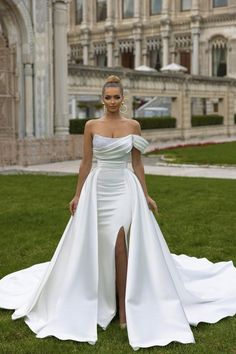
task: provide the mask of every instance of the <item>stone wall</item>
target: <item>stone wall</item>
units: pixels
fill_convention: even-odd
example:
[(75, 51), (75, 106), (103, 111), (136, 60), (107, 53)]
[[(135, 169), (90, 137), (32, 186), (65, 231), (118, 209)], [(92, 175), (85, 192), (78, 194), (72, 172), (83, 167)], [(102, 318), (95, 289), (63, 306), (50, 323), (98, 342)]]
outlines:
[(28, 138), (15, 140), (5, 139), (6, 140), (0, 139), (0, 166), (15, 165), (17, 164), (25, 166), (35, 164), (40, 164), (61, 161), (78, 159), (82, 156), (83, 146), (83, 137), (80, 135), (69, 135), (62, 137), (55, 137), (42, 139), (32, 138)]

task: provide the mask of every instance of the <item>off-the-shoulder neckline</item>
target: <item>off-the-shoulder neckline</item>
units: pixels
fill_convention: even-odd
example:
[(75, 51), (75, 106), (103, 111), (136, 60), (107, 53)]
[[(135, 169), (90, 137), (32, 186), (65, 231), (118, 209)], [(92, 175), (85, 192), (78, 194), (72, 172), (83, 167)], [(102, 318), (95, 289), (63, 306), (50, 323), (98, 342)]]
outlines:
[(118, 139), (125, 138), (131, 136), (137, 136), (142, 138), (142, 136), (137, 134), (129, 134), (125, 136), (119, 137), (109, 137), (94, 133), (96, 134), (93, 135), (93, 139), (95, 136), (99, 136), (104, 138), (113, 139)]

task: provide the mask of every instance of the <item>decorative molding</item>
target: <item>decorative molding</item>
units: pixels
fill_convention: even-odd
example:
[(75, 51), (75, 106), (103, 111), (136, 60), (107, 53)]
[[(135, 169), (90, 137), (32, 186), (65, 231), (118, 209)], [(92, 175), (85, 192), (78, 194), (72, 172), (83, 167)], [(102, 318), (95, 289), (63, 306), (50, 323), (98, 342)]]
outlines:
[(118, 47), (120, 51), (120, 52), (124, 53), (122, 52), (128, 52), (133, 50), (134, 48), (134, 39), (124, 39), (122, 40), (118, 40)]
[(157, 36), (153, 37), (147, 37), (146, 40), (146, 47), (149, 51), (157, 49), (160, 49), (162, 46), (162, 40), (160, 36)]
[(190, 48), (192, 43), (191, 40), (191, 34), (189, 33), (182, 33), (180, 34), (175, 34), (174, 38), (175, 48)]
[(93, 42), (94, 52), (96, 55), (99, 54), (104, 54), (108, 51), (107, 50), (106, 42)]

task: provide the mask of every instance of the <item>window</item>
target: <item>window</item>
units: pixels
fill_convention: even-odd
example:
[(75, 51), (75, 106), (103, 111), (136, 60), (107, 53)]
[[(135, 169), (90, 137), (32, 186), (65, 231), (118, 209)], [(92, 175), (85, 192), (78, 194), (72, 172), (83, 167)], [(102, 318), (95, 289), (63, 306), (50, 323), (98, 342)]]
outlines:
[(162, 61), (161, 50), (159, 49), (154, 49), (149, 52), (149, 65), (150, 67), (155, 69), (159, 71), (162, 66)]
[(81, 24), (83, 15), (83, 0), (76, 0), (76, 24)]
[(221, 7), (228, 6), (228, 0), (213, 0), (213, 5), (214, 9), (216, 7)]
[(134, 53), (133, 51), (131, 52), (125, 52), (121, 53), (121, 63), (122, 67), (133, 69), (134, 69)]
[(122, 7), (123, 18), (129, 18), (134, 16), (134, 0), (124, 0), (122, 1), (123, 9)]
[(162, 0), (150, 0), (150, 15), (153, 15), (160, 14), (162, 10)]
[(181, 11), (184, 11), (191, 10), (192, 4), (192, 0), (181, 0)]
[(107, 57), (105, 53), (100, 53), (102, 54), (97, 54), (96, 57), (96, 66), (99, 67), (107, 67)]
[(226, 76), (227, 74), (226, 54), (227, 52), (226, 46), (213, 46), (212, 51), (212, 75), (215, 76), (219, 77)]
[(181, 51), (180, 54), (180, 65), (181, 65), (187, 68), (187, 73), (191, 74), (191, 55), (189, 51)]
[(105, 21), (107, 16), (107, 1), (105, 0), (97, 0), (96, 3), (96, 10), (97, 18), (97, 22), (101, 21)]

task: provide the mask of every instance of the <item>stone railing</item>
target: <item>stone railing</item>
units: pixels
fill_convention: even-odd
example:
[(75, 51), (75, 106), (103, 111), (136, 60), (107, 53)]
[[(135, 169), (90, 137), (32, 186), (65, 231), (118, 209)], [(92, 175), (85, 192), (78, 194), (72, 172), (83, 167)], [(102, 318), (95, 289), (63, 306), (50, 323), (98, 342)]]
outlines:
[[(132, 110), (133, 96), (147, 96), (170, 97), (171, 101), (171, 115), (177, 118), (177, 124), (175, 129), (161, 129), (150, 134), (155, 141), (155, 133), (158, 140), (161, 136), (165, 139), (179, 138), (186, 139), (190, 137), (225, 136), (236, 135), (236, 126), (234, 123), (234, 115), (236, 111), (235, 99), (236, 95), (236, 80), (232, 78), (193, 76), (180, 73), (172, 73), (142, 72), (118, 67), (114, 68), (96, 68), (96, 67), (71, 64), (69, 67), (69, 72), (68, 85), (69, 95), (75, 96), (86, 95), (101, 95), (101, 90), (107, 76), (112, 74), (117, 75), (121, 78), (124, 88), (125, 102), (128, 108), (126, 117), (132, 117)], [(191, 127), (191, 121), (193, 100), (197, 101), (199, 99), (217, 100), (218, 114), (223, 115), (224, 117), (223, 125), (208, 126), (202, 127)]]

